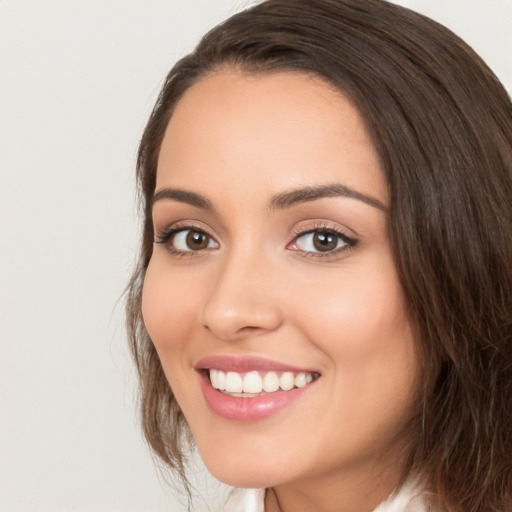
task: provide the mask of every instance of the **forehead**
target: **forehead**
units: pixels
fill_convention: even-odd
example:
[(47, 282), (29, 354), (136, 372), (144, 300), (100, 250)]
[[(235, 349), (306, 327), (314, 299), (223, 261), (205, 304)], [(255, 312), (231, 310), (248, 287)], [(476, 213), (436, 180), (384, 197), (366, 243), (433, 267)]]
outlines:
[(247, 185), (261, 188), (264, 184), (274, 192), (290, 187), (338, 182), (385, 200), (387, 192), (376, 151), (361, 116), (351, 101), (341, 92), (314, 75), (292, 71), (264, 74), (253, 74), (232, 70), (224, 70), (211, 73), (192, 86), (177, 104), (166, 131), (159, 156), (156, 188), (169, 185), (187, 187), (192, 183), (205, 191), (212, 190), (222, 178), (236, 182), (243, 178)]

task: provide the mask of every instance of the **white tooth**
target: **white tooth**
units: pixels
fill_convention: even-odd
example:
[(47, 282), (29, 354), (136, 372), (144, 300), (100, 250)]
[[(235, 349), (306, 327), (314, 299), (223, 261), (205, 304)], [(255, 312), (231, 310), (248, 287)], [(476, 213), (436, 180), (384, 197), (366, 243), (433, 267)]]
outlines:
[(292, 372), (283, 372), (279, 380), (280, 386), (281, 389), (285, 391), (291, 390), (294, 386), (294, 376)]
[(306, 374), (301, 372), (302, 373), (297, 374), (294, 381), (295, 386), (301, 388), (299, 387), (304, 387), (307, 383), (307, 378)]
[(226, 388), (226, 375), (223, 371), (219, 370), (218, 369), (216, 378), (218, 386), (217, 389), (221, 390), (225, 390)]
[(311, 373), (310, 375), (309, 372), (306, 376), (306, 383), (308, 383), (308, 384), (313, 381), (313, 377)]
[(278, 390), (279, 388), (279, 378), (276, 372), (272, 371), (266, 373), (263, 379), (262, 385), (265, 392), (274, 392)]
[(218, 371), (213, 369), (210, 369), (209, 371), (209, 375), (211, 384), (215, 389), (219, 389), (218, 382)]
[(226, 377), (226, 391), (232, 393), (242, 392), (243, 388), (241, 376), (235, 372), (227, 372)]
[(262, 379), (257, 371), (252, 371), (245, 374), (243, 381), (243, 392), (248, 393), (261, 393), (263, 384)]

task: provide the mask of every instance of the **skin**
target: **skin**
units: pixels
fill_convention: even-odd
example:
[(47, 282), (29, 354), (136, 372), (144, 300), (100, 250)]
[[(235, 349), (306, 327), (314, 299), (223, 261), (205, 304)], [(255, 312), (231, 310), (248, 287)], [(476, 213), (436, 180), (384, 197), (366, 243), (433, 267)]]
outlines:
[[(403, 429), (410, 417), (419, 365), (406, 304), (393, 259), (387, 228), (388, 193), (377, 154), (359, 113), (348, 99), (318, 78), (294, 71), (255, 75), (223, 69), (205, 77), (188, 90), (178, 104), (168, 126), (159, 155), (156, 192), (170, 187), (200, 194), (211, 203), (211, 210), (176, 199), (160, 198), (152, 209), (157, 240), (170, 227), (199, 229), (208, 234), (206, 249), (192, 250), (178, 237), (156, 245), (144, 280), (143, 317), (173, 391), (185, 415), (206, 466), (219, 480), (240, 487), (267, 487), (266, 511), (371, 511), (389, 495), (400, 481), (407, 442)], [(211, 355), (256, 356), (319, 372), (322, 376), (292, 405), (267, 418), (244, 423), (215, 416), (205, 402), (195, 367), (198, 360)], [(370, 198), (333, 196), (271, 208), (272, 197), (299, 188), (324, 186), (337, 184)], [(357, 241), (353, 248), (339, 239), (337, 249), (319, 253), (305, 233), (320, 229), (338, 230)]]

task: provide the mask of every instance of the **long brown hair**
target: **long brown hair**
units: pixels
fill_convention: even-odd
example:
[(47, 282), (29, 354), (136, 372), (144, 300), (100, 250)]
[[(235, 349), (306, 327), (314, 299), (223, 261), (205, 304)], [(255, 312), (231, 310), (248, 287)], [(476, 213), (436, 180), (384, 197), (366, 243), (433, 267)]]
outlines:
[(138, 153), (137, 177), (144, 217), (143, 237), (139, 261), (129, 286), (127, 306), (128, 331), (140, 378), (142, 424), (148, 442), (164, 463), (185, 475), (180, 438), (189, 431), (162, 370), (160, 362), (144, 327), (140, 309), (142, 283), (152, 253), (153, 235), (151, 201), (155, 187), (157, 158), (165, 129), (176, 104), (191, 85), (208, 73), (225, 66), (251, 73), (298, 70), (318, 75), (351, 97), (365, 120), (379, 154), (390, 192), (389, 230), (397, 268), (408, 301), (422, 363), (417, 413), (411, 422), (412, 447), (407, 467), (408, 476), (421, 476), (431, 504), (439, 511), (463, 512), (504, 511), (511, 507), (512, 485), (512, 104), (505, 90), (484, 62), (458, 37), (432, 20), (382, 0), (269, 0), (233, 16), (207, 34), (192, 53), (178, 62), (168, 75), (145, 130)]

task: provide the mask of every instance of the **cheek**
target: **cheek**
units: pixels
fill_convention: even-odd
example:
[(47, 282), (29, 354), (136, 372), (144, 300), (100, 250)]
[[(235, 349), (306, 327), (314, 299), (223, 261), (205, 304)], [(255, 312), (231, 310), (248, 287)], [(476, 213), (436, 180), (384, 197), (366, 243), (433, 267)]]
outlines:
[(178, 403), (187, 417), (191, 416), (190, 407), (199, 402), (199, 396), (194, 395), (194, 391), (187, 383), (190, 376), (190, 368), (187, 349), (189, 345), (188, 341), (193, 337), (198, 308), (191, 280), (181, 280), (163, 263), (155, 259), (150, 262), (144, 281), (141, 306), (143, 319), (146, 329), (159, 357), (164, 373)]
[[(379, 344), (380, 339), (399, 336), (408, 324), (405, 299), (397, 278), (392, 271), (388, 274), (382, 272), (375, 276), (361, 272), (344, 274), (341, 278), (329, 279), (324, 283), (317, 281), (317, 286), (307, 288), (307, 293), (290, 294), (293, 299), (292, 307), (299, 312), (296, 316), (304, 318), (304, 328), (309, 331), (310, 338), (324, 341), (337, 339), (344, 340), (346, 346), (358, 351), (370, 350)], [(334, 348), (340, 344), (334, 343)]]
[(195, 296), (182, 280), (173, 278), (172, 273), (163, 268), (161, 263), (152, 259), (146, 272), (143, 287), (141, 308), (145, 327), (159, 355), (162, 359), (166, 352), (178, 350), (186, 338), (186, 333), (191, 327), (191, 318), (197, 314), (197, 307), (191, 299)]
[(312, 343), (327, 356), (328, 364), (327, 374), (333, 377), (326, 380), (328, 395), (332, 397), (332, 415), (343, 434), (338, 440), (340, 446), (347, 446), (349, 451), (380, 449), (381, 443), (387, 443), (409, 421), (416, 394), (418, 375), (418, 364), (416, 348), (406, 312), (401, 287), (390, 282), (366, 282), (360, 279), (354, 288), (340, 287), (328, 297), (312, 297), (308, 320), (303, 324)]
[(332, 383), (336, 388), (331, 391), (344, 390), (343, 399), (356, 401), (360, 404), (365, 403), (369, 407), (379, 407), (379, 402), (393, 407), (411, 401), (418, 367), (416, 348), (408, 317), (405, 298), (392, 264), (380, 266), (376, 263), (366, 267), (377, 271), (345, 273), (342, 279), (331, 281), (326, 286), (309, 289), (307, 304), (297, 299), (293, 306), (297, 312), (296, 318), (302, 318), (302, 329), (313, 344), (326, 355), (335, 378)]

